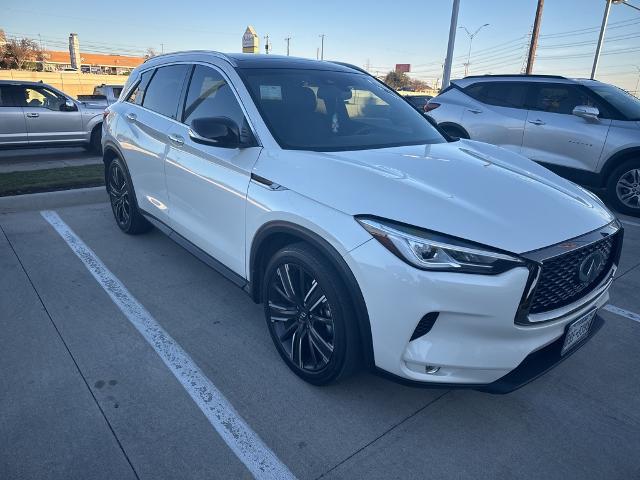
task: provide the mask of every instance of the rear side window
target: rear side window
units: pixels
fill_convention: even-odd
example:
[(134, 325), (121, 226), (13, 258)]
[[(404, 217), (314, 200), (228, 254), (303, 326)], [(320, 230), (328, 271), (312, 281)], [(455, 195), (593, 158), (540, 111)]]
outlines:
[(183, 114), (183, 122), (190, 126), (194, 119), (221, 117), (226, 117), (235, 121), (240, 129), (248, 129), (243, 112), (231, 88), (219, 72), (211, 68), (196, 64), (190, 83)]
[(584, 105), (597, 107), (601, 111), (603, 119), (607, 117), (608, 113), (604, 107), (587, 94), (584, 90), (568, 84), (540, 84), (532, 87), (531, 98), (531, 110), (562, 114), (572, 114), (574, 107)]
[(148, 86), (144, 95), (142, 106), (170, 118), (176, 119), (179, 100), (185, 77), (191, 67), (187, 65), (174, 65), (170, 66), (158, 68), (156, 72)]
[(114, 87), (113, 89), (112, 87), (114, 97), (117, 98), (119, 97), (122, 92), (123, 88), (124, 87)]
[(136, 86), (127, 97), (126, 101), (137, 105), (141, 105), (144, 94), (153, 73), (153, 69), (142, 73), (140, 80)]
[(0, 107), (14, 107), (19, 106), (12, 95), (12, 91), (16, 87), (4, 86), (0, 86)]
[(467, 86), (464, 90), (471, 97), (483, 103), (496, 106), (512, 108), (525, 108), (525, 103), (528, 85), (521, 82), (483, 82)]

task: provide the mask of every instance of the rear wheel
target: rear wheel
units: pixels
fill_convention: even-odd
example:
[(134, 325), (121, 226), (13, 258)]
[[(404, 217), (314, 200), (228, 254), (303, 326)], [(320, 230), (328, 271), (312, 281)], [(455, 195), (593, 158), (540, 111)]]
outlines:
[(279, 250), (269, 262), (265, 272), (262, 291), (266, 321), (273, 341), (280, 355), (291, 370), (297, 375), (308, 382), (318, 385), (332, 383), (356, 370), (358, 356), (357, 329), (350, 298), (340, 277), (318, 251), (304, 244), (295, 244)]
[(615, 169), (609, 177), (607, 184), (607, 197), (612, 206), (617, 210), (623, 213), (635, 216), (640, 216), (640, 159), (634, 159), (624, 163)]
[(108, 164), (106, 177), (107, 185), (107, 190), (109, 195), (113, 213), (117, 224), (122, 231), (129, 234), (136, 234), (143, 233), (151, 229), (152, 226), (139, 211), (135, 198), (135, 193), (128, 172), (121, 159), (115, 158)]

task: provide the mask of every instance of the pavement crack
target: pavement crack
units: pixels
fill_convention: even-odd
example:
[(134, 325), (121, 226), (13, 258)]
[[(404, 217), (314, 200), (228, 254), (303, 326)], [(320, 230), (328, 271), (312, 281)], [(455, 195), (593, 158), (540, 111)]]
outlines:
[(76, 369), (104, 419), (118, 446), (131, 468), (136, 479), (141, 480), (124, 448), (96, 397), (70, 349), (63, 337), (58, 327), (53, 319), (30, 276), (21, 259), (17, 253), (12, 243), (1, 224), (0, 225), (0, 230), (7, 241), (28, 281), (36, 295), (38, 300), (56, 332), (68, 354), (74, 364)]
[(358, 449), (335, 465), (314, 479), (318, 480), (324, 477), (348, 461), (392, 431), (420, 413), (433, 404), (438, 401), (452, 390), (448, 390), (430, 401), (426, 404), (390, 427), (378, 436)]

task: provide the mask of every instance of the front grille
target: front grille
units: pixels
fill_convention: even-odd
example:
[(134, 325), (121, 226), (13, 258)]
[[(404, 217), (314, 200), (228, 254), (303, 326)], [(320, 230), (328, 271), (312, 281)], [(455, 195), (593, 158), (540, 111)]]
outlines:
[[(611, 235), (588, 245), (542, 262), (542, 268), (541, 275), (532, 299), (529, 312), (534, 314), (553, 310), (570, 304), (584, 296), (597, 287), (610, 270), (615, 256), (617, 235)], [(581, 279), (579, 271), (583, 261), (596, 251), (600, 252), (605, 259), (597, 268), (597, 273), (593, 273), (588, 281)]]

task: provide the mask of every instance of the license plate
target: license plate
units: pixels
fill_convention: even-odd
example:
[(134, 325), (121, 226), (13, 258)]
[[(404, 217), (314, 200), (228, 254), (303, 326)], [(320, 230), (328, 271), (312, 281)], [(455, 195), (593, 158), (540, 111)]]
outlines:
[(591, 325), (597, 310), (593, 310), (571, 323), (567, 328), (564, 344), (561, 351), (561, 355), (563, 355), (585, 338), (589, 333)]

